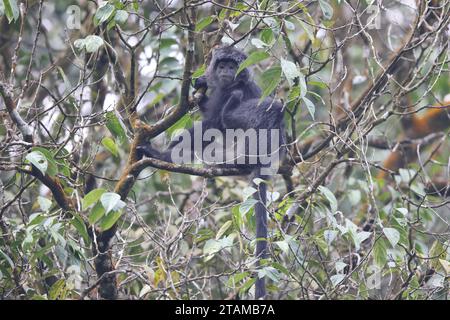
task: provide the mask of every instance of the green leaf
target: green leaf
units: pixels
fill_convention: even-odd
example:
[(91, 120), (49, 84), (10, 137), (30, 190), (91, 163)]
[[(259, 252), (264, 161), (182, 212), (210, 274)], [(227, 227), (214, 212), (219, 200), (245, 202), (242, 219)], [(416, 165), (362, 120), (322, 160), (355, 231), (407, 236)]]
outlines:
[(112, 28), (116, 26), (116, 22), (115, 19), (110, 19), (108, 23), (107, 24), (107, 29), (108, 31), (112, 29)]
[(385, 242), (384, 240), (380, 238), (376, 242), (373, 249), (373, 254), (374, 260), (376, 265), (381, 268), (386, 264), (387, 260), (387, 251), (386, 247)]
[(249, 198), (241, 204), (239, 208), (239, 212), (240, 214), (244, 214), (248, 212), (258, 201), (252, 198)]
[(338, 233), (337, 231), (333, 230), (325, 230), (323, 235), (324, 239), (329, 246), (332, 243), (336, 237)]
[(104, 208), (100, 202), (98, 202), (93, 208), (91, 211), (91, 214), (89, 215), (88, 222), (92, 225), (93, 225), (103, 217), (105, 213), (105, 209)]
[(40, 147), (33, 147), (31, 150), (40, 152), (46, 157), (48, 166), (46, 172), (48, 175), (53, 177), (57, 175), (58, 171), (58, 167), (53, 155), (50, 151), (44, 148)]
[(92, 53), (97, 51), (104, 43), (102, 38), (96, 35), (88, 35), (84, 40), (84, 46), (86, 50), (86, 52)]
[(327, 199), (330, 204), (331, 209), (332, 213), (336, 212), (338, 209), (338, 203), (336, 198), (332, 192), (327, 188), (323, 186), (319, 186), (318, 189)]
[(268, 266), (267, 266), (258, 271), (258, 276), (260, 279), (264, 277), (268, 277), (269, 278), (273, 281), (275, 282), (279, 282), (280, 278), (280, 275), (278, 271), (274, 267)]
[(216, 240), (220, 239), (229, 228), (232, 224), (232, 220), (228, 220), (230, 221), (225, 222), (223, 226), (221, 227), (217, 233), (216, 238)]
[(242, 192), (243, 199), (244, 201), (246, 200), (256, 192), (257, 192), (257, 189), (254, 188), (250, 186), (246, 187)]
[(272, 29), (267, 28), (263, 30), (260, 35), (260, 39), (268, 45), (270, 45), (273, 43), (274, 39), (274, 35)]
[(84, 240), (85, 244), (89, 244), (90, 242), (90, 240), (85, 223), (84, 222), (80, 216), (76, 213), (74, 213), (72, 214), (73, 218), (70, 222), (75, 228), (82, 237)]
[(351, 204), (355, 206), (359, 204), (361, 200), (361, 194), (360, 190), (349, 190), (347, 196)]
[(443, 244), (439, 240), (435, 240), (431, 247), (429, 251), (428, 258), (431, 259), (431, 265), (434, 269), (438, 270), (439, 264), (439, 258), (441, 259), (445, 259), (446, 257), (446, 249)]
[(123, 10), (117, 10), (114, 17), (115, 22), (119, 23), (117, 24), (122, 24), (126, 22), (127, 20), (129, 15), (127, 11)]
[(47, 212), (48, 212), (51, 207), (52, 203), (52, 201), (46, 198), (39, 196), (38, 195), (38, 200), (37, 198), (40, 207), (42, 211)]
[(59, 279), (61, 280), (57, 280), (52, 286), (49, 291), (49, 299), (51, 300), (55, 300), (59, 298), (63, 293), (65, 286), (65, 280), (63, 279)]
[(263, 48), (268, 45), (261, 40), (256, 38), (252, 38), (251, 41), (252, 45), (259, 49)]
[(208, 229), (200, 229), (195, 236), (195, 243), (198, 244), (206, 240), (210, 239), (214, 236), (214, 232), (212, 230)]
[(46, 219), (46, 217), (40, 213), (35, 213), (30, 215), (29, 220), (28, 227), (29, 227), (33, 225), (40, 224), (42, 221)]
[(65, 88), (64, 89), (64, 93), (67, 94), (69, 93), (72, 87), (72, 86), (69, 80), (64, 71), (61, 67), (58, 66), (57, 68), (62, 79), (63, 79)]
[(119, 211), (112, 211), (108, 213), (105, 217), (103, 217), (99, 225), (103, 232), (111, 228), (117, 221), (120, 217), (121, 217), (122, 213), (119, 209)]
[(101, 195), (100, 200), (107, 213), (108, 213), (113, 210), (118, 210), (124, 207), (126, 205), (125, 204), (121, 199), (119, 194), (111, 192), (108, 192)]
[(399, 174), (401, 178), (404, 183), (409, 183), (410, 180), (415, 176), (417, 172), (415, 170), (409, 169), (400, 168), (399, 170)]
[(233, 234), (231, 234), (226, 237), (222, 238), (219, 240), (211, 239), (207, 241), (206, 242), (203, 249), (203, 253), (205, 257), (204, 261), (206, 262), (213, 258), (215, 253), (219, 252), (223, 249), (229, 249), (233, 244), (233, 238), (234, 238)]
[(84, 49), (88, 52), (93, 53), (91, 52), (96, 52), (104, 43), (103, 39), (100, 37), (96, 35), (90, 35), (83, 39), (78, 39), (74, 42), (74, 46), (79, 50), (83, 50)]
[(439, 259), (440, 266), (442, 267), (445, 272), (447, 276), (450, 275), (450, 262), (446, 260), (442, 259)]
[(247, 10), (249, 7), (243, 3), (240, 2), (236, 4), (234, 8), (237, 10), (235, 10), (230, 12), (230, 17), (234, 17), (239, 16), (242, 12), (243, 11)]
[(259, 62), (268, 58), (269, 57), (270, 57), (269, 53), (268, 53), (264, 51), (255, 51), (248, 56), (248, 58), (243, 61), (240, 65), (236, 73), (236, 76), (243, 70), (248, 67)]
[(371, 232), (363, 231), (359, 232), (358, 231), (357, 236), (358, 242), (361, 243), (371, 236), (372, 234)]
[(236, 228), (241, 228), (241, 226), (243, 223), (242, 215), (239, 211), (240, 206), (234, 206), (232, 209), (232, 217), (233, 221), (235, 224)]
[(315, 38), (314, 33), (313, 27), (307, 24), (300, 20), (299, 21), (300, 25), (303, 29), (307, 35), (310, 41), (313, 42)]
[(275, 262), (273, 262), (272, 265), (275, 269), (283, 273), (288, 276), (290, 276), (290, 272), (289, 271), (286, 267), (279, 263)]
[(3, 257), (8, 263), (12, 269), (14, 268), (14, 264), (10, 257), (0, 249), (0, 257)]
[(307, 98), (305, 97), (302, 98), (302, 99), (304, 102), (313, 120), (314, 120), (315, 116), (315, 106), (313, 102)]
[(105, 193), (107, 190), (100, 188), (99, 189), (95, 189), (91, 191), (83, 198), (82, 203), (82, 210), (85, 210), (89, 207), (95, 203), (100, 199), (101, 195)]
[(250, 278), (250, 279), (246, 281), (239, 291), (240, 294), (242, 295), (246, 293), (255, 283), (257, 279), (255, 278)]
[(327, 86), (324, 82), (314, 81), (309, 81), (308, 84), (311, 85), (319, 87), (321, 89), (326, 89), (327, 87)]
[(124, 126), (122, 122), (113, 111), (111, 111), (106, 113), (105, 118), (106, 116), (106, 125), (109, 130), (113, 136), (119, 140), (119, 143), (123, 143), (126, 139), (126, 130), (125, 132)]
[(17, 2), (17, 0), (3, 0), (4, 7), (4, 11), (9, 23), (13, 22), (11, 21), (16, 21), (19, 17), (20, 12), (19, 9)]
[(284, 20), (286, 28), (288, 29), (286, 30), (294, 31), (295, 29), (295, 24), (291, 22), (288, 20)]
[(281, 58), (281, 67), (285, 76), (288, 81), (290, 87), (292, 87), (294, 84), (295, 79), (300, 77), (302, 75), (301, 74), (296, 64), (291, 61)]
[(300, 97), (303, 98), (305, 97), (307, 92), (308, 92), (305, 76), (302, 74), (300, 74), (299, 79), (300, 93)]
[(179, 44), (178, 43), (175, 39), (171, 38), (161, 38), (161, 39), (159, 43), (161, 49), (165, 48), (169, 48), (173, 45)]
[(192, 127), (193, 123), (190, 115), (188, 114), (186, 114), (181, 118), (173, 125), (168, 129), (167, 128), (167, 132), (171, 138), (172, 138), (178, 134), (180, 130), (181, 130)]
[(203, 249), (203, 254), (206, 256), (210, 255), (214, 255), (216, 253), (221, 250), (222, 247), (220, 242), (218, 240), (212, 239), (210, 239), (206, 241), (204, 246)]
[(27, 160), (37, 168), (42, 174), (43, 175), (45, 175), (48, 167), (48, 163), (47, 159), (43, 153), (39, 151), (33, 151), (26, 156), (26, 160)]
[(98, 8), (98, 9), (94, 17), (94, 22), (95, 26), (97, 26), (102, 23), (106, 21), (111, 17), (115, 10), (115, 7), (107, 2), (105, 4)]
[(274, 244), (275, 244), (284, 252), (282, 253), (288, 254), (290, 249), (289, 250), (289, 245), (288, 241), (284, 240), (282, 241), (275, 241)]
[(199, 21), (196, 26), (195, 31), (198, 32), (202, 31), (205, 28), (209, 25), (215, 20), (215, 16), (208, 16)]
[(258, 186), (262, 183), (266, 181), (260, 178), (254, 178), (252, 182), (257, 186)]
[(206, 69), (206, 67), (204, 63), (200, 68), (199, 68), (192, 74), (192, 78), (195, 79), (200, 77), (205, 73)]
[(108, 137), (104, 137), (101, 142), (104, 147), (109, 151), (116, 157), (120, 156), (119, 155), (119, 150), (113, 139), (112, 139)]
[(332, 283), (333, 286), (335, 287), (341, 283), (345, 278), (345, 275), (343, 274), (338, 274), (331, 276), (330, 279)]
[(74, 41), (74, 44), (75, 48), (81, 51), (85, 46), (85, 39), (78, 39)]
[(249, 272), (245, 271), (247, 272), (238, 273), (234, 275), (230, 276), (230, 277), (227, 282), (227, 285), (230, 287), (235, 287), (236, 283), (237, 285), (238, 283), (249, 275)]
[(280, 66), (276, 66), (267, 70), (262, 74), (261, 79), (261, 83), (260, 83), (262, 91), (263, 91), (261, 99), (262, 100), (270, 95), (278, 85), (280, 83), (282, 70)]
[(332, 18), (333, 14), (333, 7), (325, 0), (319, 0), (319, 2), (320, 6), (325, 18), (329, 20), (330, 19)]
[(287, 102), (290, 102), (296, 100), (300, 95), (300, 88), (299, 86), (295, 86), (293, 87), (292, 87), (288, 95)]
[(383, 228), (383, 232), (392, 246), (393, 247), (395, 247), (399, 241), (400, 239), (400, 235), (399, 231), (394, 228)]

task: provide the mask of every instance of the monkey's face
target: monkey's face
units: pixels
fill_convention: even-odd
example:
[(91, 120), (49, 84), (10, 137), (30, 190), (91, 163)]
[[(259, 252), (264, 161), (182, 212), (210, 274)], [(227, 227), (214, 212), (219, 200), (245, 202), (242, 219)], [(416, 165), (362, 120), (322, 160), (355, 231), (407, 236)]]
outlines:
[(231, 61), (221, 61), (217, 64), (216, 71), (216, 75), (218, 80), (221, 87), (225, 87), (229, 85), (234, 81), (237, 69), (237, 64)]

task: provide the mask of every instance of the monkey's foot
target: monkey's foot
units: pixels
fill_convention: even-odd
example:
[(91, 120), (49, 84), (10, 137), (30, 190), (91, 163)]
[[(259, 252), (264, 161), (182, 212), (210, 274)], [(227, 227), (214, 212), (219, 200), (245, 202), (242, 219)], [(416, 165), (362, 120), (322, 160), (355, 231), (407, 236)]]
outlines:
[(140, 160), (145, 156), (151, 158), (158, 158), (159, 156), (159, 152), (152, 147), (150, 143), (143, 145), (141, 145), (136, 147), (137, 159)]

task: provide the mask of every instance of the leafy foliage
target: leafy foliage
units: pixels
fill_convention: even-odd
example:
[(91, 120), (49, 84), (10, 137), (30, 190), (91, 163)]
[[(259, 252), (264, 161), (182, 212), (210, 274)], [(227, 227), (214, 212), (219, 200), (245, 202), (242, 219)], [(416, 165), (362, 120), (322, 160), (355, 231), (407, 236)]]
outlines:
[[(450, 271), (448, 181), (449, 154), (448, 125), (424, 137), (412, 136), (406, 123), (425, 110), (444, 108), (450, 91), (448, 53), (444, 28), (450, 20), (448, 0), (419, 17), (422, 25), (413, 25), (418, 11), (395, 0), (379, 9), (378, 2), (364, 1), (356, 9), (339, 0), (297, 1), (232, 1), (227, 5), (203, 6), (201, 2), (189, 2), (190, 9), (182, 8), (184, 1), (157, 6), (155, 1), (104, 1), (99, 7), (92, 1), (79, 2), (80, 17), (65, 12), (74, 1), (32, 2), (25, 18), (17, 0), (0, 0), (0, 22), (3, 40), (0, 51), (0, 145), (0, 299), (100, 299), (96, 271), (99, 249), (107, 248), (116, 269), (119, 297), (137, 299), (196, 299), (253, 298), (256, 278), (267, 278), (269, 299), (448, 299)], [(149, 133), (183, 107), (182, 87), (205, 74), (210, 49), (217, 44), (233, 44), (249, 54), (237, 72), (249, 68), (263, 92), (262, 99), (271, 96), (284, 102), (292, 173), (270, 179), (267, 200), (270, 255), (257, 267), (254, 253), (256, 242), (254, 215), (258, 180), (251, 187), (247, 178), (195, 176), (147, 167), (136, 178), (135, 139), (151, 137), (154, 148), (163, 148), (163, 139), (175, 137), (180, 130), (190, 128), (198, 116), (189, 91), (189, 107), (157, 137)], [(385, 69), (390, 56), (405, 53), (395, 71)], [(386, 159), (401, 153), (400, 168), (383, 168)], [(430, 183), (437, 188), (436, 177), (445, 181), (442, 192), (429, 192)], [(411, 26), (415, 32), (405, 51), (399, 50), (409, 38)], [(80, 29), (70, 29), (68, 22), (79, 18)], [(394, 22), (387, 15), (394, 12), (402, 16)], [(102, 236), (111, 233), (113, 237), (104, 243)]]

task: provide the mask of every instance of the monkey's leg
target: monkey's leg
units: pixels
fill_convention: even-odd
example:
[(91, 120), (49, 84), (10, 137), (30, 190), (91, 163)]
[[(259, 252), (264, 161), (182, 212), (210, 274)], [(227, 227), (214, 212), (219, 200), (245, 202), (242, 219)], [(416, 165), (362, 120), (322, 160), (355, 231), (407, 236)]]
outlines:
[[(161, 152), (153, 148), (150, 142), (149, 141), (142, 145), (137, 146), (136, 151), (137, 149), (137, 159), (142, 159), (144, 155), (145, 156), (149, 158), (153, 158), (168, 162), (173, 162), (171, 158), (171, 152), (174, 147), (181, 142), (179, 140), (175, 140), (170, 143), (166, 151)], [(189, 130), (189, 134), (192, 134), (193, 131), (192, 128)]]
[[(198, 156), (200, 159), (202, 154), (198, 155), (194, 152), (198, 151), (203, 152), (204, 148), (211, 142), (203, 141), (203, 140), (202, 137), (197, 137), (202, 139), (198, 144), (201, 142), (202, 150), (195, 150), (196, 143), (194, 142), (195, 136), (195, 131), (198, 130), (203, 134), (204, 131), (211, 126), (214, 127), (208, 122), (203, 121), (199, 124), (197, 124), (197, 128), (193, 127), (185, 131), (184, 134), (180, 135), (177, 140), (171, 142), (166, 150), (162, 152), (156, 150), (152, 147), (150, 141), (145, 144), (137, 147), (138, 159), (140, 159), (145, 156), (158, 159), (164, 161), (173, 163), (177, 161), (182, 161), (176, 163), (185, 163), (194, 162)], [(187, 149), (181, 148), (182, 152), (190, 152), (190, 156), (189, 159), (176, 160), (176, 161), (173, 160), (172, 155), (173, 149), (181, 143), (185, 143), (184, 139), (188, 139), (189, 141), (188, 145), (190, 146), (185, 148)]]
[(146, 144), (138, 146), (137, 145), (136, 151), (137, 149), (137, 159), (141, 159), (145, 156), (149, 158), (152, 158), (164, 161), (173, 163), (171, 154), (174, 147), (180, 143), (180, 141), (172, 141), (169, 145), (166, 151), (161, 152), (153, 148), (150, 142), (146, 142)]
[(143, 158), (145, 156), (150, 158), (161, 159), (161, 153), (153, 148), (150, 142), (146, 142), (146, 144), (137, 146), (136, 149), (137, 153), (137, 157), (139, 160)]

